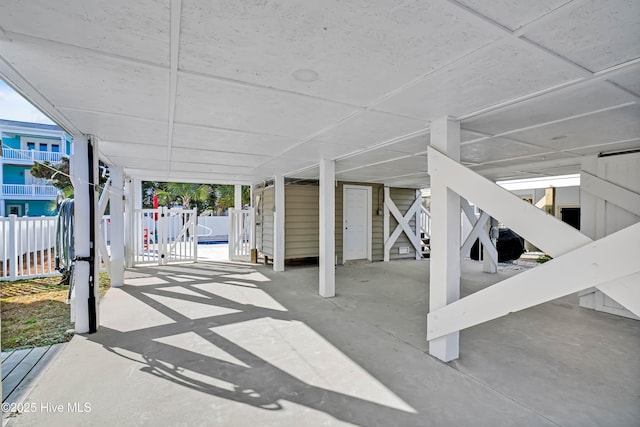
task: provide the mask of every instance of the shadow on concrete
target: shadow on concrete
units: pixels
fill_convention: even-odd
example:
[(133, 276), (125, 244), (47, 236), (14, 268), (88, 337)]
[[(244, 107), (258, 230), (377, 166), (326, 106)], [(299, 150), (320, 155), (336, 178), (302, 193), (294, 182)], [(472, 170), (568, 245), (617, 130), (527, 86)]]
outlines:
[[(262, 319), (274, 319), (286, 322), (304, 321), (288, 310), (263, 307), (249, 301), (242, 303), (205, 288), (217, 283), (222, 284), (227, 292), (230, 286), (240, 289), (260, 290), (259, 284), (270, 280), (252, 267), (224, 263), (211, 262), (187, 267), (171, 266), (134, 270), (138, 279), (150, 278), (149, 283), (120, 288), (130, 296), (172, 320), (171, 323), (127, 331), (121, 331), (102, 326), (97, 334), (88, 336), (89, 340), (103, 345), (108, 351), (141, 364), (140, 371), (193, 390), (270, 411), (283, 410), (281, 402), (286, 401), (324, 412), (340, 420), (358, 425), (420, 425), (425, 420), (407, 404), (403, 410), (305, 382), (216, 332), (217, 328)], [(164, 338), (178, 336), (186, 333), (196, 334), (231, 357), (234, 362), (206, 355), (185, 346), (181, 347), (157, 341)], [(209, 306), (216, 310), (225, 309), (233, 312), (193, 318), (159, 301), (158, 297)], [(161, 278), (164, 283), (154, 283), (153, 278)], [(216, 381), (221, 381), (224, 386), (215, 386)]]

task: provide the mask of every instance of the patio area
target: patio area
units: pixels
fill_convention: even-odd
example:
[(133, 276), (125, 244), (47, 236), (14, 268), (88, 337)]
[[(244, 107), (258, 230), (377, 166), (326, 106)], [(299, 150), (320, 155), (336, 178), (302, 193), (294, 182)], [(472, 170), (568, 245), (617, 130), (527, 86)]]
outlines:
[[(337, 296), (328, 300), (317, 295), (318, 267), (293, 267), (282, 273), (274, 273), (270, 267), (208, 261), (196, 264), (128, 270), (124, 288), (111, 289), (101, 304), (100, 329), (97, 334), (75, 337), (58, 356), (25, 402), (37, 404), (37, 411), (9, 417), (9, 425), (203, 425), (318, 426), (322, 425), (539, 426), (637, 425), (640, 415), (640, 370), (636, 355), (640, 353), (640, 324), (636, 321), (580, 308), (575, 297), (567, 297), (501, 318), (461, 332), (461, 358), (447, 365), (426, 354), (429, 261), (397, 261), (386, 263), (355, 263), (337, 268)], [(477, 263), (466, 263), (463, 269), (463, 294), (468, 294), (519, 272), (509, 267), (495, 275), (482, 274)], [(63, 405), (63, 411), (53, 411), (51, 405)]]

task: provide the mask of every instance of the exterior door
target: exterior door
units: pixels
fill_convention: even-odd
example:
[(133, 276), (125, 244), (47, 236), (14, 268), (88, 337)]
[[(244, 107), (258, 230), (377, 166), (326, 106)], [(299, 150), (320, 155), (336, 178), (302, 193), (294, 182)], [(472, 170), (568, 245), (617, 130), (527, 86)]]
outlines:
[(370, 259), (371, 209), (371, 187), (344, 185), (343, 214), (343, 260)]

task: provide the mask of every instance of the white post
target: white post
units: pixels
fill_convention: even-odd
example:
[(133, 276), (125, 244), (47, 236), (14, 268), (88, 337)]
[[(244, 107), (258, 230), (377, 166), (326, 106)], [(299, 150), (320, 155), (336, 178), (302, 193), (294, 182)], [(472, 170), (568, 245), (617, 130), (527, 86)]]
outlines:
[(335, 296), (335, 161), (323, 159), (320, 162), (319, 217), (320, 226), (319, 229), (319, 294), (324, 297), (331, 297)]
[[(439, 176), (431, 174), (431, 212), (432, 216), (430, 278), (430, 313), (459, 299), (460, 293), (460, 197), (455, 193), (447, 188), (447, 181)], [(460, 123), (448, 117), (442, 117), (431, 122), (431, 145), (455, 161), (460, 161)], [(459, 358), (459, 331), (429, 341), (429, 354), (446, 362)]]
[(134, 224), (135, 212), (133, 196), (133, 179), (129, 177), (126, 177), (124, 183), (124, 196), (125, 200), (124, 223), (124, 235), (125, 257), (125, 267), (133, 267), (134, 261), (135, 246), (134, 233)]
[[(416, 238), (420, 243), (420, 248), (422, 248), (421, 231), (421, 222), (422, 210), (420, 207), (415, 214), (415, 234)], [(421, 250), (416, 249), (415, 259), (419, 261), (422, 257)], [(416, 199), (421, 199), (421, 191), (416, 189)]]
[(123, 168), (115, 166), (109, 168), (111, 180), (110, 209), (110, 226), (111, 236), (110, 240), (111, 252), (111, 286), (116, 287), (121, 287), (124, 283), (125, 252), (124, 247), (125, 242), (124, 237), (124, 230), (125, 226), (124, 215), (124, 204), (123, 200), (124, 190)]
[(284, 175), (279, 175), (274, 177), (275, 191), (275, 201), (274, 224), (274, 251), (273, 270), (277, 272), (284, 271), (285, 243), (285, 220), (285, 194)]
[[(75, 136), (74, 141), (74, 151), (70, 163), (70, 168), (74, 190), (74, 245), (76, 260), (74, 269), (75, 281), (75, 298), (73, 307), (76, 333), (86, 333), (90, 331), (90, 283), (91, 267), (90, 263), (91, 247), (92, 239), (90, 235), (91, 225), (91, 210), (95, 210), (95, 206), (91, 206), (89, 193), (94, 190), (89, 181), (89, 168), (93, 166), (88, 163), (90, 146), (86, 136)], [(97, 304), (93, 309), (97, 310)], [(97, 285), (97, 276), (95, 282)]]
[(234, 209), (237, 210), (242, 210), (243, 206), (242, 205), (242, 185), (236, 184), (234, 187)]
[(10, 275), (9, 278), (11, 280), (15, 280), (18, 276), (18, 258), (19, 256), (17, 246), (18, 242), (21, 238), (17, 234), (19, 230), (16, 228), (17, 216), (12, 214), (13, 215), (9, 215), (9, 227), (8, 231), (9, 235), (8, 254)]
[[(493, 274), (497, 273), (497, 265), (489, 254), (487, 249), (485, 245), (483, 245), (483, 272), (485, 272)], [(492, 217), (487, 223), (485, 229), (489, 236), (489, 238), (494, 247), (496, 247), (497, 239), (497, 235), (494, 237), (493, 232), (497, 233), (498, 221)]]
[[(384, 189), (384, 201), (383, 203), (384, 207), (383, 228), (384, 242), (387, 242), (390, 236), (390, 212), (388, 202), (390, 199), (390, 188), (385, 186)], [(384, 247), (383, 260), (386, 262), (390, 260), (390, 250), (385, 243)]]

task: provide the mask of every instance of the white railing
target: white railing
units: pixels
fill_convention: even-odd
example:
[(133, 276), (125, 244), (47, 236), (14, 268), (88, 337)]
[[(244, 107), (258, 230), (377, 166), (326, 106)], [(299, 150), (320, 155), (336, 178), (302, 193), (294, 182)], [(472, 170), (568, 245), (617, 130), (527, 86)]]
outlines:
[(59, 274), (55, 271), (55, 252), (54, 248), (56, 223), (56, 217), (18, 217), (14, 215), (0, 218), (0, 280), (16, 280), (34, 277), (50, 276)]
[(43, 151), (29, 150), (15, 149), (8, 147), (2, 147), (2, 155), (4, 159), (14, 160), (28, 162), (33, 162), (35, 161), (42, 162), (46, 161), (52, 163), (57, 163), (61, 161), (63, 157), (67, 157), (63, 153), (57, 152)]
[(2, 184), (2, 193), (6, 196), (14, 196), (37, 197), (51, 197), (55, 198), (57, 196), (59, 189), (51, 185), (23, 184)]

